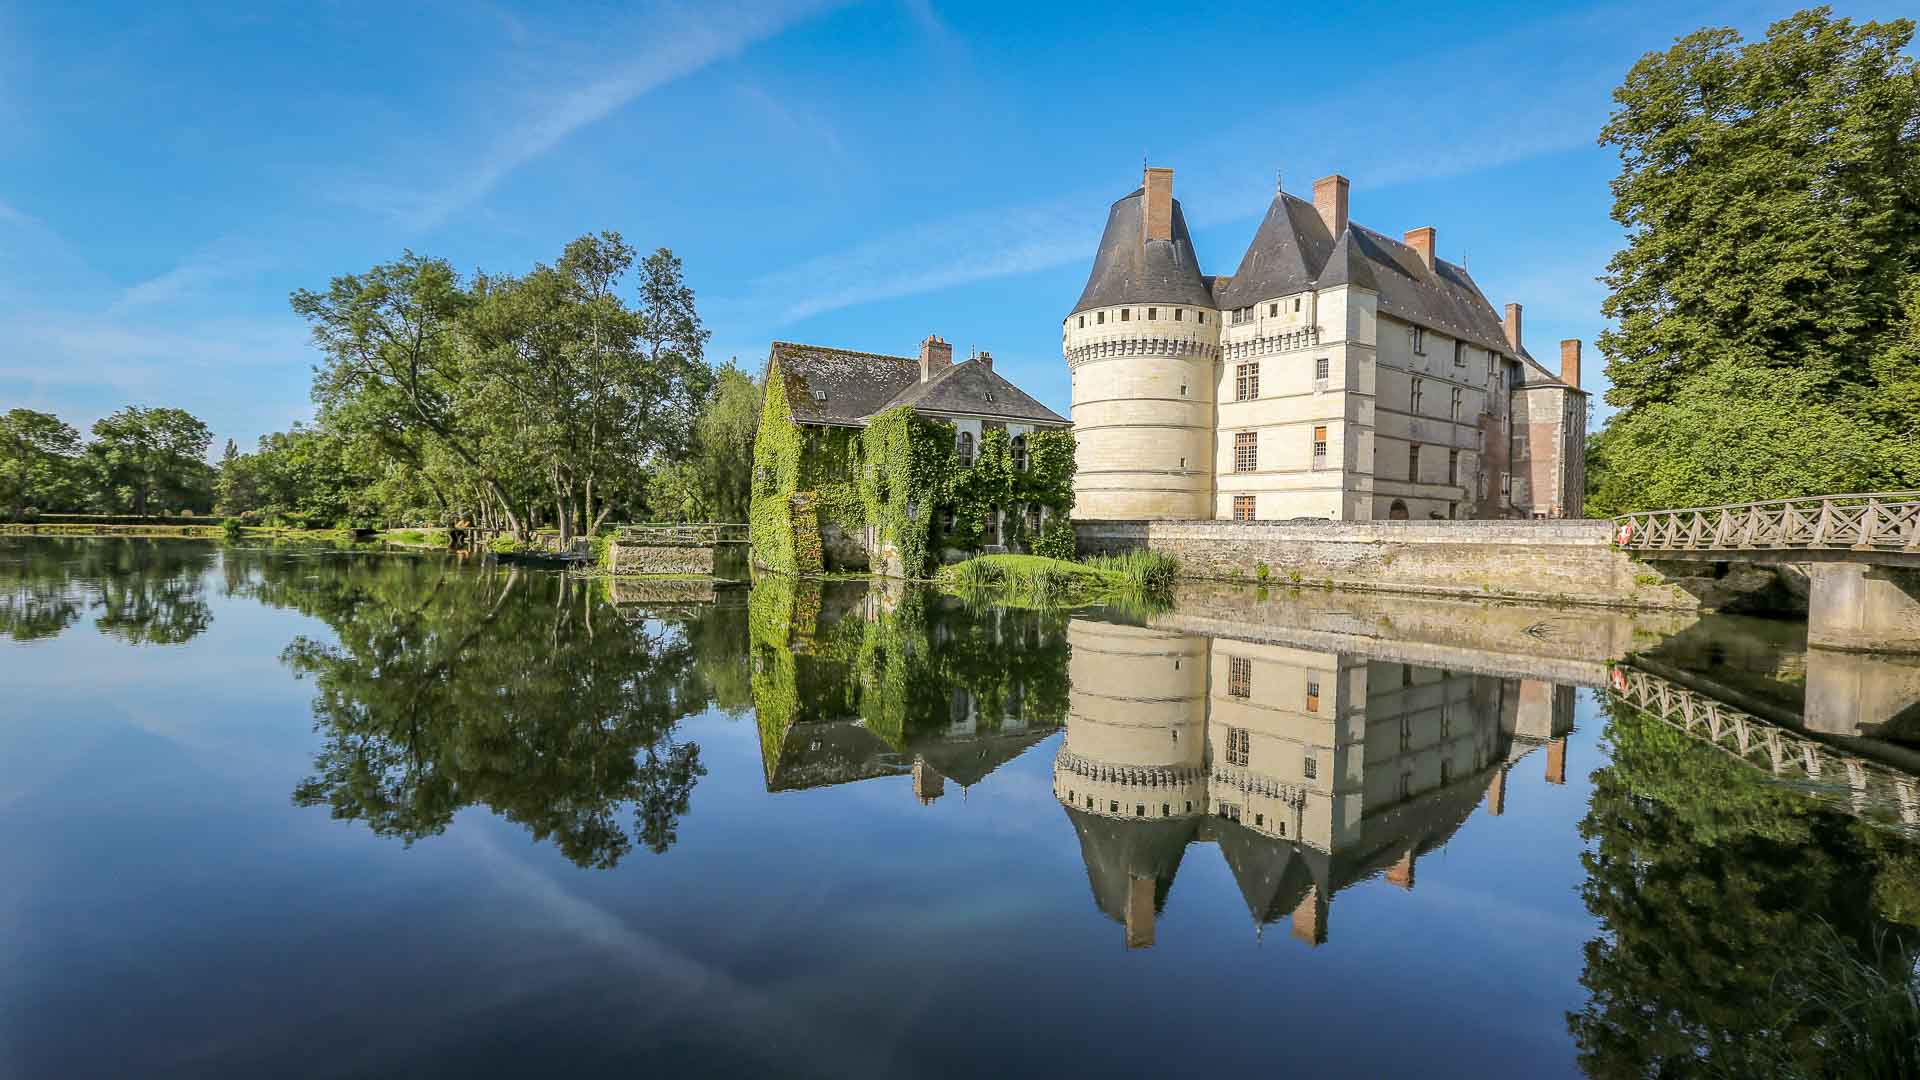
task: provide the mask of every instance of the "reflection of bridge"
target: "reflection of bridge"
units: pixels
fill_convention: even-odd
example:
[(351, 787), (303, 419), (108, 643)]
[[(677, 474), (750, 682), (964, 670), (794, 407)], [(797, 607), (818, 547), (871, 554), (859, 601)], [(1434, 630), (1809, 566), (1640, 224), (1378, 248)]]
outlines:
[(1856, 755), (1843, 752), (1819, 740), (1778, 725), (1628, 664), (1614, 665), (1609, 691), (1612, 697), (1777, 778), (1825, 785), (1845, 782), (1849, 806), (1856, 815), (1884, 824), (1896, 818), (1905, 831), (1920, 831), (1920, 784), (1912, 777)]
[(1623, 549), (1653, 559), (1720, 562), (1815, 563), (1809, 606), (1809, 642), (1817, 646), (1863, 651), (1920, 652), (1920, 516), (1920, 492), (1821, 496), (1711, 507), (1640, 512), (1616, 517), (1616, 543)]

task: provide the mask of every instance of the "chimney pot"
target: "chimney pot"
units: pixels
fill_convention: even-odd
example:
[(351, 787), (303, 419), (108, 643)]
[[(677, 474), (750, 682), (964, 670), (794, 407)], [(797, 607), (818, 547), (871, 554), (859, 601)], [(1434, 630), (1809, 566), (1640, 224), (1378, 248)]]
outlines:
[(920, 380), (924, 382), (948, 367), (952, 366), (952, 346), (937, 336), (930, 334), (920, 342), (919, 356), (920, 364)]
[(1505, 306), (1505, 316), (1503, 320), (1503, 326), (1508, 344), (1516, 354), (1522, 351), (1522, 306), (1517, 303), (1510, 303)]
[(1578, 339), (1566, 339), (1561, 342), (1561, 381), (1567, 385), (1576, 388), (1580, 387), (1582, 342)]
[(1331, 236), (1336, 239), (1347, 228), (1350, 181), (1338, 173), (1316, 180), (1313, 191), (1315, 208)]
[(1429, 226), (1411, 230), (1404, 234), (1404, 242), (1416, 250), (1429, 270), (1435, 267), (1435, 252), (1436, 230)]
[(1145, 169), (1143, 183), (1145, 204), (1144, 227), (1144, 241), (1172, 240), (1172, 197), (1173, 169), (1149, 167)]

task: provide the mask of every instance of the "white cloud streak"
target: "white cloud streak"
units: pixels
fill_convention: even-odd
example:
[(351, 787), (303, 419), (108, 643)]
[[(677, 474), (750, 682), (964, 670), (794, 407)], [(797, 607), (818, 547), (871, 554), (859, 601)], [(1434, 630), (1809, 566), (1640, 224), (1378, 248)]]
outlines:
[(414, 229), (432, 229), (481, 201), (509, 175), (553, 150), (580, 130), (596, 123), (645, 94), (733, 56), (798, 21), (835, 5), (827, 0), (766, 6), (718, 4), (654, 14), (648, 36), (606, 76), (548, 92), (531, 92), (512, 110), (518, 117), (508, 122), (505, 131), (471, 162), (436, 173), (455, 177), (449, 183), (420, 187), (367, 182), (350, 185), (340, 193), (348, 201), (383, 212)]

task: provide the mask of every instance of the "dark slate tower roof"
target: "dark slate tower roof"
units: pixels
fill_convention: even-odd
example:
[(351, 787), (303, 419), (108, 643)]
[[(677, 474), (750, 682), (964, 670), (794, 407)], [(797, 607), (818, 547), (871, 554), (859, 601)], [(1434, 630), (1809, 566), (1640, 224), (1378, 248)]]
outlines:
[(1284, 193), (1276, 193), (1240, 264), (1218, 295), (1220, 309), (1244, 308), (1266, 299), (1311, 289), (1335, 245), (1313, 204)]
[(1207, 282), (1202, 278), (1179, 200), (1172, 200), (1171, 240), (1145, 241), (1145, 187), (1113, 203), (1087, 284), (1073, 311), (1135, 303), (1151, 303), (1215, 307)]
[(1198, 835), (1199, 821), (1194, 817), (1119, 819), (1097, 815), (1062, 803), (1064, 809), (1078, 834), (1092, 892), (1098, 909), (1116, 921), (1125, 923), (1128, 885), (1134, 877), (1154, 880), (1154, 911), (1161, 911), (1188, 844)]

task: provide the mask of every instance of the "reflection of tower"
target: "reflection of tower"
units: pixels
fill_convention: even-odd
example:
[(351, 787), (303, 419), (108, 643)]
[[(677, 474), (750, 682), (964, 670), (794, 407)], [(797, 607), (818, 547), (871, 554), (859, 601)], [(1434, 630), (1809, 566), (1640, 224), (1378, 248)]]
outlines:
[(1205, 725), (1206, 639), (1133, 627), (1076, 620), (1069, 623), (1071, 701), (1066, 736), (1054, 767), (1055, 796), (1067, 809), (1078, 835), (1097, 905), (1127, 927), (1127, 943), (1133, 947), (1152, 943), (1154, 915), (1163, 904), (1186, 846), (1206, 810)]

